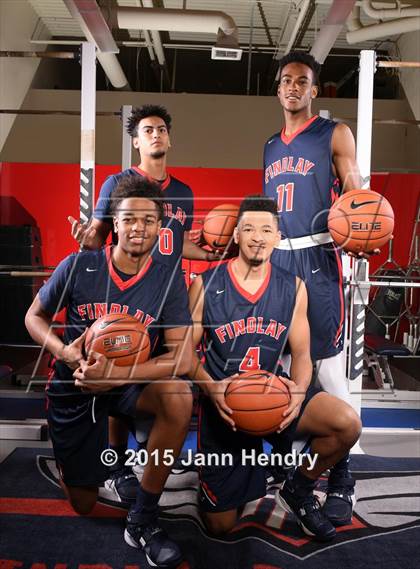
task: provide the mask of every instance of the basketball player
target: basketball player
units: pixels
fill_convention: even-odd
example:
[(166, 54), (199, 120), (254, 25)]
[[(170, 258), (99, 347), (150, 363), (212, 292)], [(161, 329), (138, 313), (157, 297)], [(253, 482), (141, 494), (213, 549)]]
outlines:
[[(279, 214), (282, 239), (273, 251), (272, 264), (296, 274), (305, 282), (308, 294), (308, 315), (311, 334), (311, 356), (316, 365), (317, 379), (324, 390), (346, 401), (350, 400), (345, 378), (344, 360), (342, 355), (344, 334), (344, 302), (341, 259), (340, 253), (333, 244), (327, 226), (328, 210), (341, 193), (361, 187), (361, 180), (355, 157), (355, 142), (349, 127), (313, 114), (311, 104), (318, 92), (320, 66), (310, 54), (292, 51), (280, 61), (280, 79), (277, 95), (283, 108), (285, 123), (283, 130), (269, 138), (264, 149), (264, 194), (276, 200)], [(324, 511), (336, 526), (345, 525), (350, 522), (354, 498), (354, 482), (348, 467), (349, 456), (345, 456), (332, 471)]]
[[(165, 196), (163, 222), (157, 245), (152, 252), (152, 256), (173, 267), (179, 267), (182, 256), (191, 259), (214, 261), (220, 257), (217, 253), (204, 250), (190, 240), (188, 236), (193, 221), (193, 193), (187, 185), (167, 173), (166, 168), (167, 155), (170, 145), (171, 117), (163, 106), (156, 105), (146, 105), (134, 109), (127, 122), (127, 131), (132, 138), (133, 146), (139, 152), (140, 164), (107, 178), (102, 187), (93, 217), (88, 224), (82, 224), (69, 216), (72, 227), (72, 235), (84, 249), (96, 249), (103, 246), (112, 228), (111, 208), (113, 191), (124, 176), (131, 176), (137, 178), (146, 178), (159, 184)], [(116, 464), (110, 471), (111, 477), (105, 485), (116, 494), (117, 499), (127, 502), (135, 500), (137, 489), (137, 478), (131, 467), (124, 465), (124, 460), (128, 434), (126, 429), (117, 418), (110, 418), (110, 438), (112, 446), (121, 457), (121, 462)], [(180, 275), (175, 278), (184, 278)]]
[(193, 218), (193, 194), (190, 187), (166, 172), (167, 154), (170, 146), (171, 117), (165, 108), (159, 105), (145, 105), (134, 109), (127, 123), (127, 131), (132, 138), (133, 146), (139, 152), (140, 163), (115, 175), (109, 176), (102, 186), (93, 216), (88, 224), (80, 223), (72, 217), (68, 218), (72, 226), (72, 235), (84, 249), (97, 249), (103, 246), (112, 228), (111, 203), (113, 191), (122, 177), (127, 175), (145, 177), (159, 184), (165, 196), (163, 225), (159, 246), (155, 254), (161, 255), (166, 262), (177, 263), (183, 255), (186, 259), (213, 261), (219, 259), (219, 254), (202, 249), (190, 240), (188, 234), (191, 230)]
[[(190, 316), (184, 279), (172, 280), (172, 268), (155, 259), (150, 254), (158, 236), (163, 216), (163, 197), (159, 187), (142, 177), (129, 176), (120, 180), (113, 199), (114, 227), (118, 235), (118, 244), (95, 251), (88, 251), (70, 255), (62, 261), (35, 299), (26, 316), (26, 324), (31, 336), (53, 354), (56, 359), (54, 375), (48, 386), (48, 418), (51, 437), (63, 488), (74, 510), (82, 515), (91, 512), (97, 500), (98, 488), (109, 476), (107, 467), (101, 458), (103, 451), (108, 448), (108, 416), (115, 415), (122, 417), (132, 427), (134, 419), (144, 413), (155, 418), (146, 451), (157, 457), (156, 461), (149, 460), (137, 489), (136, 501), (128, 512), (125, 540), (131, 546), (143, 549), (151, 565), (158, 567), (176, 567), (182, 558), (179, 548), (158, 525), (158, 502), (173, 463), (179, 453), (188, 430), (192, 407), (192, 394), (186, 382), (177, 380), (175, 376), (187, 372), (191, 363)], [(83, 359), (82, 350), (86, 329), (100, 316), (108, 313), (126, 313), (136, 317), (148, 327), (152, 347), (157, 340), (159, 328), (163, 327), (168, 353), (132, 367), (107, 366), (106, 357), (93, 353), (88, 362)], [(64, 341), (53, 330), (52, 319), (64, 307), (67, 311)], [(182, 349), (186, 341), (188, 348)]]
[(224, 394), (230, 379), (239, 372), (260, 369), (282, 374), (280, 362), (285, 344), (289, 342), (292, 356), (291, 377), (285, 380), (291, 395), (290, 403), (279, 426), (280, 433), (267, 437), (275, 450), (299, 437), (310, 437), (312, 453), (319, 453), (314, 469), (310, 470), (307, 462), (290, 474), (276, 498), (286, 510), (294, 512), (304, 532), (326, 542), (335, 536), (335, 527), (323, 514), (313, 491), (316, 481), (322, 472), (340, 460), (357, 440), (360, 432), (360, 420), (350, 405), (331, 395), (309, 386), (312, 374), (310, 351), (306, 287), (300, 279), (270, 263), (270, 255), (280, 239), (276, 201), (260, 196), (251, 196), (241, 203), (234, 239), (239, 246), (239, 256), (197, 277), (190, 289), (190, 307), (193, 320), (193, 344), (203, 341), (204, 364), (193, 354), (193, 367), (189, 376), (198, 383), (203, 392), (201, 404), (198, 438), (199, 450), (204, 453), (226, 453), (234, 459), (232, 464), (214, 466), (206, 465), (200, 469), (200, 502), (203, 518), (210, 532), (218, 535), (229, 531), (236, 523), (238, 506), (266, 495), (265, 469), (259, 465), (243, 464), (242, 449), (262, 451), (262, 439), (236, 431)]

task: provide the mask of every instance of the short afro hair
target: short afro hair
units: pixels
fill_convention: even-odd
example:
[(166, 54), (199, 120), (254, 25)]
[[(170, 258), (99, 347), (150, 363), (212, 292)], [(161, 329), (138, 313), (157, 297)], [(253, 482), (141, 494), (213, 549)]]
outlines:
[(281, 77), (282, 72), (283, 68), (289, 64), (293, 63), (297, 63), (304, 64), (312, 70), (313, 74), (314, 84), (319, 87), (320, 83), (319, 77), (321, 69), (321, 64), (315, 60), (315, 58), (310, 53), (296, 51), (292, 51), (287, 54), (280, 60), (279, 65), (279, 77)]
[(241, 202), (238, 214), (238, 225), (241, 218), (245, 212), (250, 211), (257, 211), (268, 212), (272, 214), (276, 221), (278, 226), (279, 222), (277, 207), (276, 202), (272, 199), (268, 197), (257, 194), (248, 196)]
[(120, 180), (117, 186), (111, 195), (111, 214), (115, 216), (118, 212), (120, 204), (124, 199), (133, 198), (143, 198), (148, 199), (154, 202), (157, 210), (159, 220), (163, 220), (164, 210), (164, 196), (159, 186), (155, 183), (150, 181), (146, 178), (136, 175), (125, 175)]
[(165, 123), (168, 133), (170, 132), (172, 119), (165, 107), (158, 105), (153, 105), (147, 104), (140, 107), (133, 108), (132, 112), (129, 118), (128, 118), (126, 126), (127, 132), (132, 138), (137, 137), (138, 133), (137, 131), (139, 123), (142, 119), (147, 118), (152, 116), (156, 116), (162, 119)]

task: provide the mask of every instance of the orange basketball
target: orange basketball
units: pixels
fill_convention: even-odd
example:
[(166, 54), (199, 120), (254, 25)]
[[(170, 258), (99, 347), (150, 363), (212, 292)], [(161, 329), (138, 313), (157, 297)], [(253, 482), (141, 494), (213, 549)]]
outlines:
[(150, 341), (148, 332), (144, 325), (137, 319), (132, 316), (124, 314), (108, 314), (96, 320), (92, 326), (88, 330), (85, 341), (85, 348), (86, 356), (89, 357), (89, 352), (94, 351), (98, 352), (104, 355), (109, 359), (113, 359), (116, 366), (130, 366), (147, 361), (150, 354)]
[(390, 204), (381, 194), (368, 190), (352, 190), (342, 195), (331, 207), (328, 218), (328, 229), (336, 244), (342, 247), (346, 251), (355, 253), (372, 251), (386, 244), (391, 238), (394, 226), (394, 213)]
[(239, 208), (237, 205), (229, 204), (222, 204), (212, 209), (205, 218), (203, 226), (203, 236), (208, 245), (209, 245), (214, 249), (224, 249), (229, 243), (232, 237), (235, 226), (236, 228)]
[(278, 428), (283, 419), (283, 414), (289, 403), (290, 399), (289, 390), (280, 377), (264, 370), (256, 370), (247, 372), (232, 380), (225, 393), (226, 404), (233, 410), (232, 417), (238, 429), (249, 434), (261, 436), (275, 432)]

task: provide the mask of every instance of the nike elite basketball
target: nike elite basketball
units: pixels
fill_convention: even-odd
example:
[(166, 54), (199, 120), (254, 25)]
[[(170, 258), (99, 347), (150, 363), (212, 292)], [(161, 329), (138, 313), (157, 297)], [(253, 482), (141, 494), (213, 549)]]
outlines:
[(237, 222), (239, 208), (237, 205), (229, 204), (222, 204), (212, 209), (207, 215), (204, 221), (203, 228), (203, 236), (207, 244), (215, 250), (227, 248), (226, 247), (232, 239), (233, 232)]
[(109, 314), (98, 319), (94, 323), (88, 330), (85, 341), (85, 351), (88, 359), (91, 351), (99, 352), (104, 355), (109, 359), (113, 359), (115, 364), (119, 366), (129, 366), (144, 362), (149, 358), (150, 352), (150, 341), (148, 332), (144, 325), (137, 319), (132, 316), (124, 314)]
[(225, 393), (225, 402), (233, 411), (232, 417), (238, 429), (249, 434), (261, 436), (269, 434), (278, 430), (280, 424), (284, 419), (283, 414), (290, 401), (290, 395), (287, 387), (281, 378), (269, 372), (261, 370), (257, 370), (244, 373), (230, 382)]
[(352, 190), (342, 195), (331, 207), (328, 218), (328, 228), (336, 244), (340, 246), (346, 251), (354, 253), (369, 252), (381, 247), (391, 239), (394, 226), (394, 213), (390, 204), (381, 194), (368, 190)]

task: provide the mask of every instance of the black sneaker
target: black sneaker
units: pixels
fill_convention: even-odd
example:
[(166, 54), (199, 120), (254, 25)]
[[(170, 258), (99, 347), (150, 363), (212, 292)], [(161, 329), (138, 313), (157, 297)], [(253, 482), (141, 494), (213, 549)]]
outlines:
[(169, 538), (164, 529), (159, 526), (157, 517), (153, 517), (151, 521), (144, 523), (138, 523), (139, 516), (129, 512), (127, 518), (127, 524), (124, 536), (125, 542), (132, 547), (139, 548), (144, 552), (148, 562), (152, 567), (167, 568), (175, 569), (183, 560), (182, 554), (178, 545)]
[(355, 496), (354, 492), (355, 480), (350, 476), (346, 477), (340, 478), (335, 477), (331, 480), (329, 480), (327, 491), (327, 497), (322, 509), (324, 514), (331, 522), (336, 527), (338, 527), (351, 524), (353, 508), (355, 504)]
[(136, 475), (133, 471), (131, 467), (125, 466), (121, 466), (117, 468), (114, 467), (110, 469), (110, 478), (104, 482), (105, 489), (113, 492), (121, 502), (131, 503), (136, 501), (137, 494), (139, 487), (139, 481)]
[(327, 517), (323, 513), (318, 499), (311, 491), (303, 497), (296, 494), (286, 481), (276, 494), (276, 502), (287, 511), (296, 515), (299, 524), (305, 533), (319, 541), (328, 541), (334, 538), (336, 534), (335, 528)]

